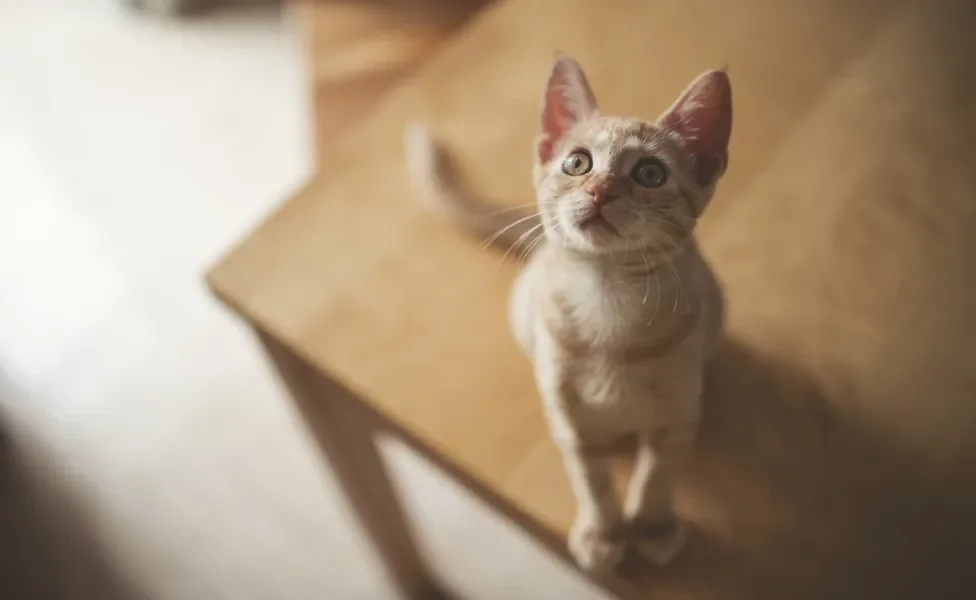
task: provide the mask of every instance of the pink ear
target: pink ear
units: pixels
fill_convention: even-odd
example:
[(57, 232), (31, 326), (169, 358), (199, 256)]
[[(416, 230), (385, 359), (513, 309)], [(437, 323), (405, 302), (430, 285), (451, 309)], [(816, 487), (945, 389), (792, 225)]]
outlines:
[(592, 115), (596, 110), (596, 101), (580, 65), (573, 59), (567, 56), (559, 56), (554, 63), (544, 91), (542, 114), (542, 134), (537, 143), (538, 160), (544, 164), (552, 158), (555, 145), (574, 124)]
[(723, 71), (708, 71), (696, 78), (669, 109), (658, 120), (658, 124), (676, 133), (682, 140), (685, 147), (696, 159), (696, 179), (700, 185), (711, 185), (724, 172), (728, 162), (728, 148), (732, 125), (732, 110), (731, 87), (728, 75)]

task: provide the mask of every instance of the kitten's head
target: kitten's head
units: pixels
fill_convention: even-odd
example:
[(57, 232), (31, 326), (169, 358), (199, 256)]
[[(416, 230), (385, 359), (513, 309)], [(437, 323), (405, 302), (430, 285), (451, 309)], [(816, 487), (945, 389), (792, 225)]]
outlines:
[(731, 91), (729, 79), (722, 70), (702, 73), (654, 123), (599, 115), (593, 94), (580, 66), (572, 58), (559, 57), (554, 64), (545, 89), (542, 112), (542, 134), (537, 138), (534, 175), (540, 208), (548, 237), (555, 243), (586, 252), (600, 253), (643, 247), (668, 246), (689, 235), (728, 163), (727, 148), (731, 132)]

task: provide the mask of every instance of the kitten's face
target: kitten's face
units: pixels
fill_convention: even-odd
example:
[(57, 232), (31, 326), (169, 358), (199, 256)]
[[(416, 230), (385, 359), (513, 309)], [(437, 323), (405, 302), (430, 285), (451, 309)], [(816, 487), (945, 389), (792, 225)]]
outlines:
[(604, 252), (641, 248), (669, 247), (686, 236), (694, 226), (703, 190), (695, 184), (688, 158), (674, 137), (655, 125), (635, 120), (610, 117), (594, 117), (575, 124), (556, 145), (551, 160), (537, 168), (537, 195), (549, 239), (556, 243), (583, 251)]
[(595, 99), (580, 65), (568, 57), (557, 58), (544, 91), (541, 135), (537, 138), (534, 176), (542, 219), (550, 242), (585, 252), (600, 253), (643, 248), (660, 251), (673, 246), (689, 235), (727, 164), (731, 122), (731, 87), (726, 73), (712, 70), (699, 76), (655, 123), (597, 115)]

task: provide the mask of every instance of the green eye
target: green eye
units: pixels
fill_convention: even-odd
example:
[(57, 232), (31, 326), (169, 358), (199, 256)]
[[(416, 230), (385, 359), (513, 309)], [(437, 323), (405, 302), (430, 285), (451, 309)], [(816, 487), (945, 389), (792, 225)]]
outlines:
[(584, 150), (576, 150), (569, 154), (564, 160), (562, 164), (562, 171), (566, 174), (572, 176), (580, 176), (589, 172), (592, 167), (592, 158), (589, 153)]
[(629, 176), (639, 184), (645, 187), (652, 188), (661, 187), (667, 180), (667, 169), (661, 161), (655, 158), (643, 158), (634, 166)]

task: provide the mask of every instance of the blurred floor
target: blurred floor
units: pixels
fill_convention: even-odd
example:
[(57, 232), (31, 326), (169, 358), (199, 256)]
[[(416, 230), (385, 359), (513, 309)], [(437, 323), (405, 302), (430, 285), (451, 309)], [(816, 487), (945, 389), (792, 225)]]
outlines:
[[(312, 159), (308, 95), (297, 33), (272, 9), (224, 14), (184, 24), (140, 18), (122, 10), (114, 0), (3, 2), (0, 6), (0, 424), (17, 448), (0, 468), (7, 471), (0, 493), (0, 598), (143, 598), (192, 600), (389, 598), (389, 590), (356, 533), (324, 467), (247, 332), (208, 296), (201, 282), (205, 267), (307, 177)], [(388, 455), (395, 465), (436, 567), (464, 598), (597, 598), (599, 594), (485, 511), (408, 451), (390, 446)]]

